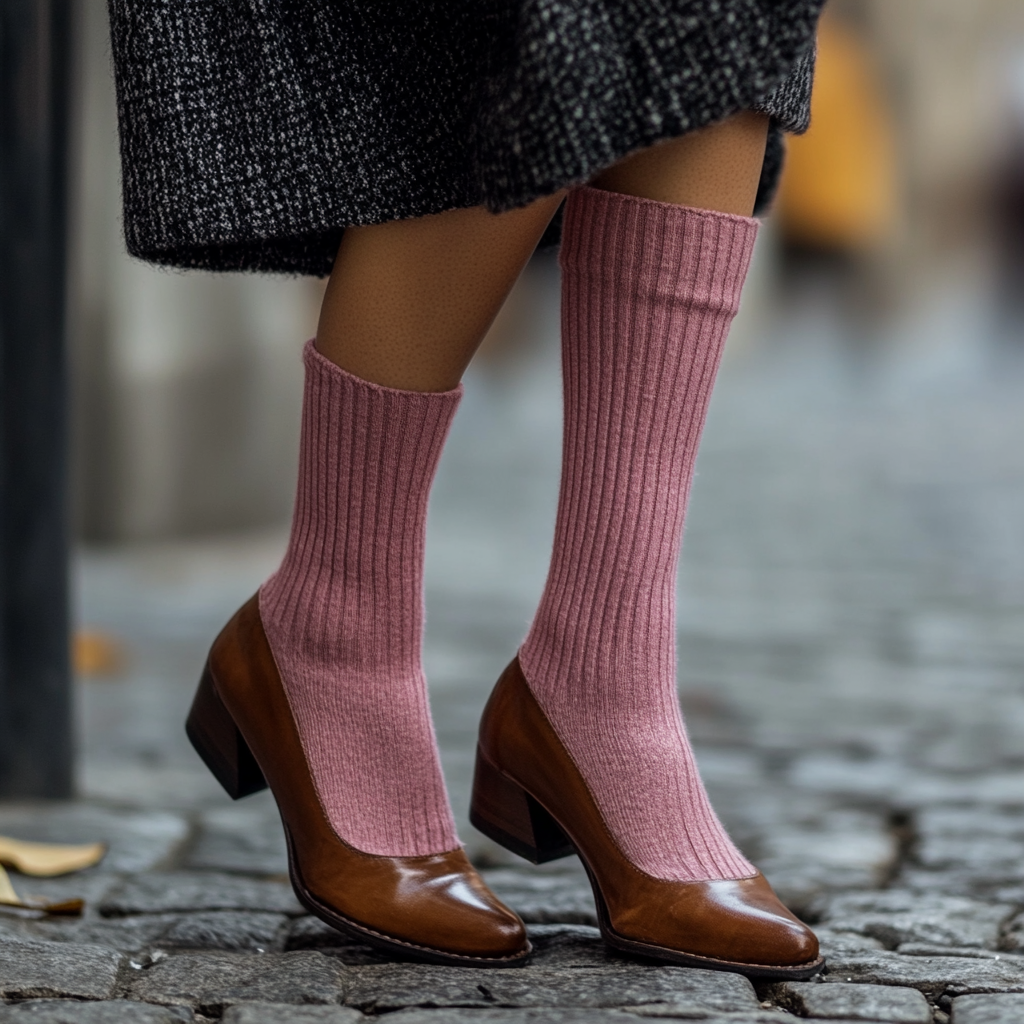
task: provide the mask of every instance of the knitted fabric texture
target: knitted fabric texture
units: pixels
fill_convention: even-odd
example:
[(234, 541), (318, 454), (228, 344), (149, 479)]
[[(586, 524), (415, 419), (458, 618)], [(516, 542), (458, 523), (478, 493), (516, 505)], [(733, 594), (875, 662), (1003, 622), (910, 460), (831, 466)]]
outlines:
[(728, 327), (736, 311), (757, 230), (757, 221), (583, 188), (569, 193), (561, 258), (563, 273), (562, 325), (565, 417), (562, 477), (551, 568), (536, 618), (520, 652), (521, 666), (534, 694), (586, 780), (610, 830), (630, 862), (655, 877), (685, 881), (747, 877), (755, 871), (731, 843), (710, 806), (685, 731), (676, 690), (675, 629), (676, 574), (683, 521), (701, 432)]
[(297, 498), (288, 548), (279, 571), (260, 588), (259, 603), (261, 618), (286, 691), (317, 790), (330, 823), (341, 838), (362, 852), (388, 856), (416, 856), (450, 851), (459, 845), (445, 790), (421, 665), (423, 559), (428, 494), (443, 444), (462, 391), (428, 394), (387, 389), (358, 379), (326, 360), (309, 342), (304, 353), (306, 373)]
[(501, 211), (583, 180), (632, 151), (711, 123), (743, 109), (758, 109), (772, 115), (775, 130), (801, 131), (807, 127), (816, 22), (823, 0), (580, 0), (450, 0), (407, 0), (400, 5), (367, 0), (109, 0), (121, 143), (125, 234), (129, 252), (144, 259), (177, 266), (328, 274), (344, 228), (483, 204)]

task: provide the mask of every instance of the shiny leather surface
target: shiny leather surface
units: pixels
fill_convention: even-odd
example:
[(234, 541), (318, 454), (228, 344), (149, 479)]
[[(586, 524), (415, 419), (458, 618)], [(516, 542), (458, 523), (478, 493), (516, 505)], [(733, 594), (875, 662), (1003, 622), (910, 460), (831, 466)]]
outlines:
[(326, 818), (300, 743), (298, 733), (259, 615), (256, 596), (233, 617), (213, 645), (208, 663), (219, 695), (249, 745), (276, 798), (288, 836), (295, 888), (306, 905), (330, 921), (331, 913), (364, 932), (392, 943), (477, 961), (521, 961), (530, 951), (522, 921), (490, 892), (461, 849), (431, 856), (389, 857), (365, 854), (339, 839)]
[(588, 786), (532, 694), (516, 658), (501, 676), (484, 712), (480, 733), (480, 751), (492, 764), (540, 803), (571, 838), (603, 898), (604, 926), (624, 940), (713, 960), (754, 966), (787, 967), (812, 964), (820, 957), (815, 934), (783, 906), (761, 874), (734, 881), (675, 882), (653, 878), (628, 861), (607, 829)]

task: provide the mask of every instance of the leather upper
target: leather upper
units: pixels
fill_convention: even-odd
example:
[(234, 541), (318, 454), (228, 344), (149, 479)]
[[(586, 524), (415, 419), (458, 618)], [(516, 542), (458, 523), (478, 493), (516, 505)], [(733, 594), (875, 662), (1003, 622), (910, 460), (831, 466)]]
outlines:
[(348, 845), (333, 830), (320, 803), (285, 692), (259, 616), (258, 600), (255, 596), (239, 610), (214, 643), (209, 663), (218, 693), (244, 737), (275, 795), (289, 839), (295, 884), (309, 900), (390, 941), (475, 959), (507, 960), (523, 958), (530, 950), (521, 920), (492, 894), (460, 848), (431, 856), (391, 857), (366, 854)]
[(601, 892), (609, 928), (623, 938), (705, 958), (772, 967), (804, 965), (819, 958), (815, 934), (783, 906), (761, 874), (739, 880), (682, 882), (655, 878), (636, 867), (624, 855), (605, 824), (589, 788), (537, 702), (515, 658), (501, 676), (484, 711), (480, 732), (480, 752), (499, 770), (541, 804), (569, 836)]

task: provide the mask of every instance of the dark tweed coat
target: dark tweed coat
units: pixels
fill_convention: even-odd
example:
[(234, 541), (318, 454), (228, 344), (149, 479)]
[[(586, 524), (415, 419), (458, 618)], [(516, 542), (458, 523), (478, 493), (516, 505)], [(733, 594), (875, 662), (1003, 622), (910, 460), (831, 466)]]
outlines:
[(634, 149), (690, 131), (746, 108), (772, 114), (774, 130), (761, 191), (764, 199), (779, 168), (779, 130), (802, 131), (807, 127), (815, 25), (823, 0), (113, 0), (109, 0), (122, 151), (125, 233), (129, 252), (146, 260), (177, 266), (328, 274), (343, 228), (484, 203), (494, 210), (508, 209), (586, 178)]

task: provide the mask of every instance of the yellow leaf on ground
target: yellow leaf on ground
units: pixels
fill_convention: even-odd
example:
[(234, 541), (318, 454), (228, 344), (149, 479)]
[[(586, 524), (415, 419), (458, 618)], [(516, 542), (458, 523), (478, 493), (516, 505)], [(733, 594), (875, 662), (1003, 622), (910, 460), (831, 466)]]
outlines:
[(16, 892), (6, 871), (0, 866), (0, 907), (8, 907), (21, 911), (30, 911), (34, 917), (41, 914), (75, 916), (80, 915), (84, 908), (84, 900), (75, 898), (52, 902), (44, 898), (28, 896), (23, 899)]
[(27, 842), (7, 837), (0, 836), (0, 864), (11, 867), (24, 874), (39, 877), (52, 877), (88, 868), (99, 862), (107, 851), (104, 843), (96, 843), (81, 845), (47, 844)]

